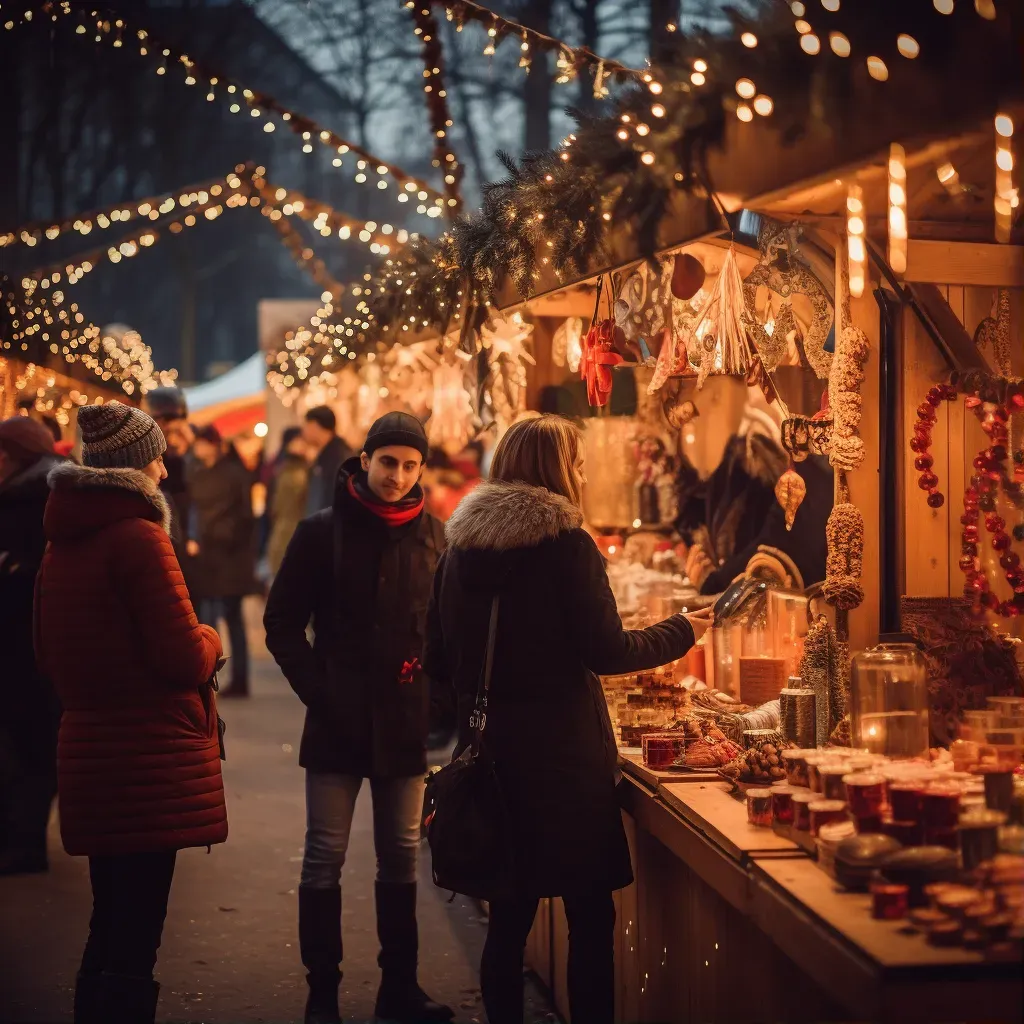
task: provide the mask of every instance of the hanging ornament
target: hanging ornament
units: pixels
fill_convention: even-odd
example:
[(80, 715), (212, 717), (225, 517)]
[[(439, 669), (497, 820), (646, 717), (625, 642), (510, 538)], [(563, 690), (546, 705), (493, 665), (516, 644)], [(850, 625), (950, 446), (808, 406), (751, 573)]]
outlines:
[(441, 448), (450, 455), (456, 454), (464, 449), (471, 439), (474, 416), (472, 395), (465, 385), (464, 357), (458, 352), (455, 362), (449, 362), (438, 366), (433, 372), (433, 389), (432, 412), (426, 426), (428, 442), (433, 447)]
[(616, 325), (614, 320), (606, 319), (593, 323), (584, 342), (580, 369), (581, 379), (586, 380), (589, 404), (594, 408), (605, 406), (609, 400), (612, 388), (612, 367), (623, 364), (624, 360), (615, 350), (615, 337)]
[(674, 298), (685, 301), (692, 299), (699, 291), (703, 285), (706, 277), (706, 272), (704, 267), (697, 258), (688, 253), (677, 253), (674, 258), (671, 282), (671, 291)]
[(991, 344), (994, 364), (999, 373), (1009, 377), (1011, 371), (1010, 342), (1010, 298), (1008, 289), (1000, 288), (995, 299), (993, 313), (980, 322), (974, 336), (975, 345), (983, 351)]
[(533, 325), (524, 322), (520, 314), (516, 313), (508, 318), (498, 318), (481, 328), (482, 344), (488, 360), (490, 371), (488, 391), (494, 416), (500, 431), (507, 429), (521, 412), (525, 411), (526, 405), (527, 364), (535, 365), (535, 360), (527, 347), (527, 342), (533, 331)]
[(556, 330), (552, 344), (552, 360), (556, 366), (562, 367), (568, 365), (571, 372), (577, 372), (581, 353), (581, 344), (583, 321), (578, 317), (569, 317)]
[(806, 495), (806, 483), (791, 465), (780, 477), (776, 484), (774, 493), (779, 504), (784, 509), (787, 532), (791, 530), (797, 513)]
[(769, 402), (777, 401), (777, 395), (751, 337), (750, 320), (745, 307), (743, 288), (735, 253), (735, 246), (729, 246), (721, 270), (704, 306), (697, 315), (697, 326), (694, 332), (700, 343), (701, 355), (697, 386), (701, 388), (709, 375), (733, 375), (745, 377), (749, 387), (759, 386)]

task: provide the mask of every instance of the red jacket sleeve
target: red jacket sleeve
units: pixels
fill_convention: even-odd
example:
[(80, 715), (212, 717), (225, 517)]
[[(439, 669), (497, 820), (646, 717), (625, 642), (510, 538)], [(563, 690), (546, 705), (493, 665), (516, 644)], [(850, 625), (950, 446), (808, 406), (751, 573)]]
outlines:
[(198, 624), (178, 561), (166, 532), (156, 523), (137, 519), (126, 522), (124, 529), (117, 534), (118, 548), (114, 559), (115, 575), (131, 611), (133, 626), (140, 636), (150, 672), (171, 687), (192, 688), (210, 680), (221, 652), (220, 636), (211, 627)]

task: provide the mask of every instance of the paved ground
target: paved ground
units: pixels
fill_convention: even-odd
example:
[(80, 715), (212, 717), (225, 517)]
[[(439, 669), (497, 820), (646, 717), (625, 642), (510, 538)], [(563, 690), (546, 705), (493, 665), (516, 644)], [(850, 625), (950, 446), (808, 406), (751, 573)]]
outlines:
[[(225, 776), (230, 822), (230, 841), (211, 852), (188, 850), (179, 856), (157, 973), (162, 989), (158, 1021), (218, 1024), (301, 1021), (305, 986), (296, 941), (296, 889), (304, 829), (303, 777), (296, 760), (303, 710), (267, 656), (257, 629), (258, 609), (253, 606), (254, 696), (248, 701), (225, 701), (221, 711), (228, 724)], [(74, 976), (85, 938), (91, 901), (85, 860), (64, 855), (54, 819), (51, 825), (49, 874), (0, 880), (0, 1023), (70, 1021)], [(452, 904), (430, 882), (427, 850), (421, 862), (419, 914), (421, 939), (421, 982), (432, 995), (458, 1008), (460, 1024), (482, 1021), (477, 970), (485, 927), (478, 907), (460, 897)], [(369, 790), (360, 797), (344, 881), (344, 938), (346, 949), (342, 1012), (351, 1023), (370, 1021), (378, 977), (373, 900), (374, 867)], [(529, 1021), (546, 1019), (547, 1010), (539, 996), (531, 992)]]

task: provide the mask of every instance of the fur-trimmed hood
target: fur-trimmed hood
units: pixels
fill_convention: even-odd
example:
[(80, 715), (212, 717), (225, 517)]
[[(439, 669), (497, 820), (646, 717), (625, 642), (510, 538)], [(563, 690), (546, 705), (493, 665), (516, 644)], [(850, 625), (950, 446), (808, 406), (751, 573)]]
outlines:
[(448, 544), (453, 548), (467, 550), (507, 551), (534, 547), (565, 532), (582, 527), (583, 513), (566, 498), (543, 488), (520, 483), (493, 481), (482, 483), (463, 498), (446, 524), (445, 532)]
[(168, 502), (156, 483), (139, 470), (127, 468), (99, 468), (85, 467), (69, 461), (51, 468), (47, 478), (51, 493), (47, 506), (45, 521), (47, 535), (51, 540), (85, 534), (119, 519), (130, 518), (143, 518), (160, 523), (165, 532), (170, 532), (171, 512)]

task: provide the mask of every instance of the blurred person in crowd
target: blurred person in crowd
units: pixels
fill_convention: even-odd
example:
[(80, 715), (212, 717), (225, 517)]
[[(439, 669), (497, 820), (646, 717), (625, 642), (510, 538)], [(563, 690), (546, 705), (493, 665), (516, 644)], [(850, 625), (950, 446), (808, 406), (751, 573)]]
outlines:
[(196, 429), (188, 481), (191, 508), (187, 547), (193, 563), (190, 591), (197, 602), (200, 622), (216, 627), (221, 619), (226, 625), (230, 642), (230, 684), (221, 697), (244, 697), (249, 695), (248, 648), (242, 606), (243, 597), (256, 591), (254, 556), (254, 521), (251, 496), (252, 476), (232, 447), (224, 442), (216, 426), (209, 425)]
[(441, 449), (432, 449), (428, 454), (424, 483), (428, 512), (442, 522), (447, 521), (461, 500), (481, 482), (481, 465), (483, 458), (483, 446), (478, 442), (474, 442), (453, 460)]
[(35, 580), (45, 549), (43, 515), (49, 493), (47, 474), (63, 460), (55, 454), (52, 435), (43, 424), (24, 415), (0, 422), (0, 664), (0, 700), (4, 709), (0, 719), (0, 761), (5, 767), (0, 785), (0, 875), (40, 872), (48, 868), (46, 833), (52, 801), (57, 791), (56, 744), (60, 710), (51, 684), (37, 668), (33, 647), (33, 596)]
[(159, 486), (165, 475), (162, 458), (167, 443), (157, 424), (144, 412), (116, 401), (79, 409), (83, 466), (65, 462), (51, 470), (44, 526), (48, 544), (36, 585), (36, 652), (41, 670), (52, 680), (64, 710), (59, 729), (58, 794), (62, 841), (69, 855), (88, 857), (94, 907), (75, 991), (75, 1024), (153, 1024), (159, 990), (153, 975), (178, 850), (225, 842), (227, 830), (215, 701), (210, 684), (222, 649), (216, 631), (197, 622), (169, 537), (171, 510)]
[(333, 500), (338, 472), (342, 465), (354, 455), (351, 450), (336, 432), (336, 416), (328, 406), (319, 406), (310, 409), (306, 412), (302, 429), (303, 437), (313, 457), (309, 477), (306, 511), (307, 516), (329, 507)]
[(270, 522), (270, 533), (267, 549), (268, 567), (272, 578), (278, 572), (289, 542), (299, 522), (305, 515), (309, 478), (309, 465), (306, 457), (307, 447), (300, 427), (289, 427), (283, 432), (280, 450), (274, 464), (269, 487), (268, 507)]
[[(264, 617), (268, 648), (307, 710), (299, 761), (306, 772), (307, 831), (299, 892), (299, 945), (309, 988), (305, 1024), (339, 1024), (338, 993), (342, 956), (340, 879), (351, 833), (355, 804), (364, 779), (370, 779), (377, 864), (375, 898), (381, 980), (374, 1012), (379, 1019), (411, 1023), (451, 1020), (454, 1011), (431, 1000), (418, 985), (417, 872), (425, 782), (430, 690), (419, 663), (425, 635), (425, 612), (433, 574), (444, 544), (441, 525), (426, 512), (420, 484), (428, 444), (420, 422), (406, 413), (390, 412), (376, 421), (368, 432), (361, 455), (345, 463), (338, 478), (333, 506), (299, 522), (270, 592)], [(314, 637), (311, 645), (307, 629), (312, 622)]]
[(445, 527), (448, 547), (435, 574), (428, 616), (424, 666), (432, 682), (457, 701), (460, 734), (456, 754), (469, 746), (489, 631), (494, 628), (493, 669), (488, 699), (485, 745), (502, 791), (513, 862), (508, 888), (489, 901), (488, 931), (481, 962), (481, 990), (489, 1024), (523, 1024), (523, 951), (541, 898), (562, 897), (569, 924), (568, 991), (572, 1020), (587, 1024), (612, 1024), (614, 1012), (615, 907), (612, 894), (634, 880), (618, 799), (615, 739), (598, 674), (628, 674), (682, 658), (711, 622), (708, 614), (675, 615), (644, 630), (624, 630), (599, 548), (582, 528), (586, 449), (580, 429), (562, 417), (546, 416), (515, 423), (497, 444), (491, 479), (465, 498)]
[(175, 387), (158, 387), (145, 395), (145, 408), (158, 425), (165, 438), (167, 447), (163, 457), (166, 475), (159, 487), (168, 499), (172, 512), (171, 540), (180, 561), (188, 576), (188, 566), (185, 560), (187, 527), (189, 519), (188, 468), (187, 460), (194, 438), (193, 431), (187, 420), (187, 405), (183, 391)]

